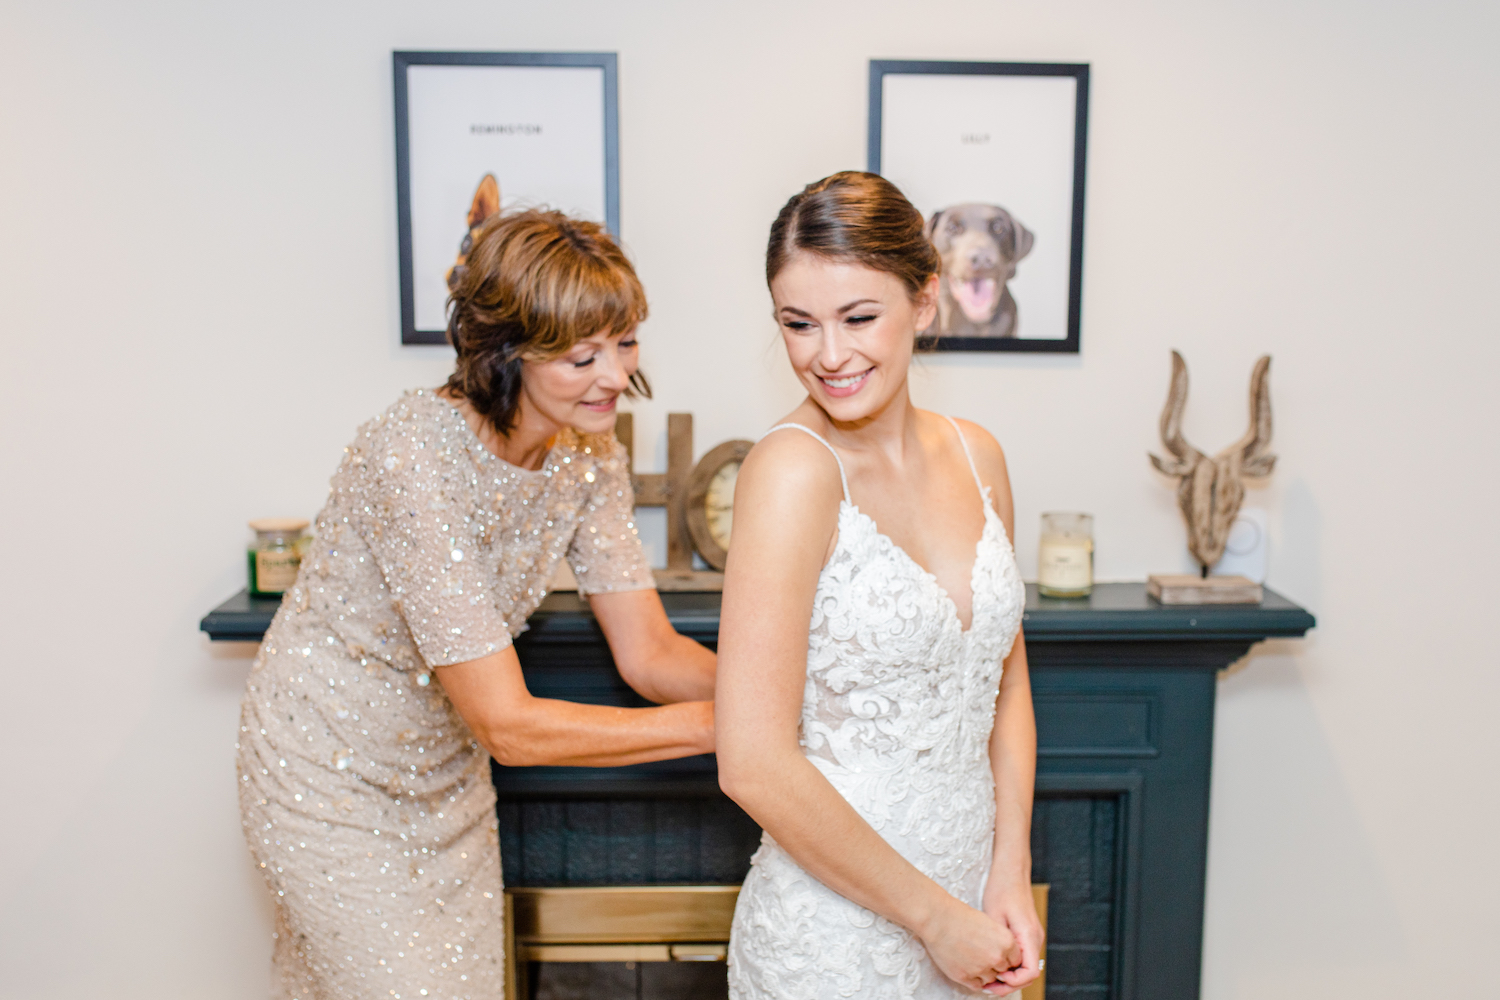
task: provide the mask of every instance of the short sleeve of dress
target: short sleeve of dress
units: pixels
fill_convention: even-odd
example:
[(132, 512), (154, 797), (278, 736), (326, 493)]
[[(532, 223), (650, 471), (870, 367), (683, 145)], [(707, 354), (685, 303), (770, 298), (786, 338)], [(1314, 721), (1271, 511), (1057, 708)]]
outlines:
[(459, 450), (443, 443), (436, 435), (424, 435), (420, 421), (410, 421), (405, 428), (396, 429), (369, 454), (371, 485), (362, 533), (422, 659), (432, 668), (476, 659), (511, 646), (511, 633), (497, 606), (477, 543), (482, 522), (471, 514), (476, 494)]
[(655, 588), (655, 581), (638, 536), (634, 513), (634, 496), (628, 466), (628, 455), (613, 435), (588, 438), (588, 444), (597, 458), (590, 471), (593, 476), (592, 489), (584, 501), (578, 528), (567, 552), (567, 558), (582, 595)]

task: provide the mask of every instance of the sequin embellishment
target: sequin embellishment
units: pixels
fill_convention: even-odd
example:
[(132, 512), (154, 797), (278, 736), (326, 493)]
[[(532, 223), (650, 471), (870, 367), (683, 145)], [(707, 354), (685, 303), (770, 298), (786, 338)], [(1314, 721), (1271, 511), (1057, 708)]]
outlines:
[(316, 541), (264, 640), (245, 693), (237, 750), (242, 819), (252, 855), (273, 893), (276, 921), (273, 963), (276, 995), (314, 1000), (349, 996), (491, 998), (503, 991), (503, 941), (499, 850), (487, 756), (450, 704), (432, 667), (467, 661), (506, 648), (542, 599), (559, 559), (567, 558), (584, 594), (654, 586), (634, 525), (629, 472), (623, 450), (613, 438), (560, 434), (539, 471), (521, 470), (486, 451), (453, 406), (423, 389), (409, 394), (360, 429), (332, 480), (329, 502), (318, 518)]

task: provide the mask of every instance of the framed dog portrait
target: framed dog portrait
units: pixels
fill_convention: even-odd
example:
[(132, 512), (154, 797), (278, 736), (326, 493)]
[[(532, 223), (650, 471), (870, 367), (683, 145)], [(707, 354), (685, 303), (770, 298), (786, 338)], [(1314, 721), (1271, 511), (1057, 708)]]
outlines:
[(938, 317), (926, 333), (933, 348), (954, 351), (1079, 352), (1081, 277), (1089, 68), (1083, 64), (870, 61), (868, 168), (895, 183), (928, 220), (928, 232), (943, 260)]
[(513, 207), (545, 206), (602, 223), (613, 233), (619, 233), (617, 67), (614, 53), (481, 53), (393, 52), (395, 101), (399, 255), (403, 344), (444, 344), (449, 283), (464, 265), (474, 232), (492, 213)]

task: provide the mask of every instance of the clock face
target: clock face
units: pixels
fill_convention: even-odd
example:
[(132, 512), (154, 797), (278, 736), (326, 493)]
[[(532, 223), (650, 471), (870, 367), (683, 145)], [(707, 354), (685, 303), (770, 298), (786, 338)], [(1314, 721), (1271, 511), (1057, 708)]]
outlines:
[(714, 541), (725, 551), (729, 549), (732, 524), (734, 491), (740, 462), (727, 462), (713, 475), (707, 489), (704, 504), (708, 529)]

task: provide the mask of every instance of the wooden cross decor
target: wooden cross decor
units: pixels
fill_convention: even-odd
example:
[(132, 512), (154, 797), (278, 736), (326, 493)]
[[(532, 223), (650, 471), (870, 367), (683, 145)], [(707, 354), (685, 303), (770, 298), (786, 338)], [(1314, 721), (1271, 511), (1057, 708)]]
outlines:
[(636, 507), (666, 507), (668, 524), (666, 568), (653, 570), (659, 591), (721, 591), (723, 583), (723, 573), (694, 570), (693, 565), (694, 546), (687, 519), (688, 485), (693, 469), (693, 416), (687, 413), (668, 414), (668, 467), (666, 473), (635, 474), (634, 470), (633, 433), (633, 413), (618, 413), (614, 433), (629, 455)]

